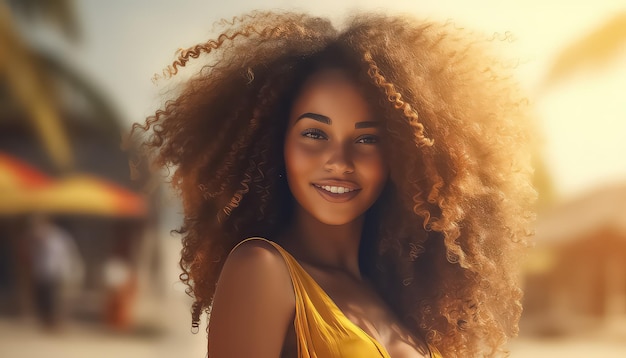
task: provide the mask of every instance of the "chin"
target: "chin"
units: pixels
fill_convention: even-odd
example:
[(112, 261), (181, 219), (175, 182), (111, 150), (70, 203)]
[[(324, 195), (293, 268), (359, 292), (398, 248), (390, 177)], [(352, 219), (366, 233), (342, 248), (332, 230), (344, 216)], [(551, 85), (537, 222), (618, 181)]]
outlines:
[(344, 214), (342, 215), (333, 215), (327, 212), (322, 215), (318, 215), (314, 216), (316, 220), (325, 225), (334, 226), (340, 226), (349, 224), (354, 222), (361, 216), (352, 216), (354, 215), (348, 216)]

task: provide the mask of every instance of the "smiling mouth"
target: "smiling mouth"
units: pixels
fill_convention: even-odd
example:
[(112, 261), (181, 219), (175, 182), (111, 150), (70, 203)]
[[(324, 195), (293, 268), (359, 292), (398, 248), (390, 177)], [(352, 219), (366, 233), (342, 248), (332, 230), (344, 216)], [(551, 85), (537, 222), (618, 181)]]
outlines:
[(322, 197), (328, 201), (335, 203), (340, 203), (349, 201), (357, 195), (361, 189), (359, 188), (351, 188), (340, 186), (334, 186), (313, 184), (313, 186)]
[(321, 185), (314, 184), (315, 187), (326, 191), (333, 194), (342, 194), (352, 192), (357, 190), (359, 189), (354, 189), (346, 187), (341, 186), (337, 186)]

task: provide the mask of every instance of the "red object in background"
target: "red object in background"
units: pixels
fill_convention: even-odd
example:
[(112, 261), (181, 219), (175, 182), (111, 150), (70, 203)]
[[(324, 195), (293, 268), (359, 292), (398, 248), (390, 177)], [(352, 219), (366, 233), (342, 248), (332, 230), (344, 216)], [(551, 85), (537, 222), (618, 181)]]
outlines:
[(39, 188), (51, 184), (54, 179), (43, 173), (29, 164), (13, 156), (0, 152), (0, 193), (4, 190), (19, 187), (26, 189), (30, 189)]

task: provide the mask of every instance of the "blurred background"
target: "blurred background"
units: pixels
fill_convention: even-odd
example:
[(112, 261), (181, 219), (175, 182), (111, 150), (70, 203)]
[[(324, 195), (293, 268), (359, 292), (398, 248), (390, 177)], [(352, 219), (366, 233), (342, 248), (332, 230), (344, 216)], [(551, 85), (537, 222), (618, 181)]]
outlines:
[(0, 357), (134, 357), (206, 356), (206, 334), (191, 332), (189, 308), (191, 302), (178, 278), (179, 237), (169, 233), (181, 223), (179, 204), (155, 176), (142, 166), (129, 170), (128, 157), (133, 155), (133, 143), (124, 143), (129, 150), (121, 150), (122, 136), (134, 121), (141, 121), (159, 107), (166, 84), (151, 81), (174, 57), (176, 51), (209, 38), (214, 22), (254, 9), (284, 9), (309, 11), (338, 21), (355, 9), (410, 13), (423, 18), (448, 21), (511, 41), (505, 41), (506, 52), (533, 104), (539, 131), (535, 155), (537, 188), (540, 192), (536, 242), (524, 268), (525, 306), (520, 335), (510, 345), (511, 357), (626, 357), (626, 97), (626, 3), (622, 0), (571, 1), (561, 0), (438, 0), (281, 1), (269, 0), (260, 5), (249, 0), (195, 1), (0, 0)]

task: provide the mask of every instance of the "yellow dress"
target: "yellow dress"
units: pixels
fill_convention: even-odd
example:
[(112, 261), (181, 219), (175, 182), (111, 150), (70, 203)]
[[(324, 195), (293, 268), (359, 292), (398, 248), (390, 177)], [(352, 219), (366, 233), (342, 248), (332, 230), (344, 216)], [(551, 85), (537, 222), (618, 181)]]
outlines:
[[(294, 289), (295, 299), (295, 312), (294, 325), (299, 358), (336, 358), (345, 357), (374, 358), (390, 358), (389, 354), (382, 345), (346, 317), (329, 296), (289, 253), (279, 245), (271, 241), (260, 238), (250, 238), (242, 242), (256, 239), (268, 242), (280, 253), (287, 265)], [(433, 347), (429, 346), (432, 358), (442, 358), (437, 350)]]

